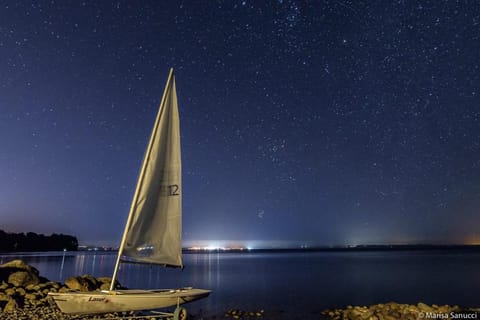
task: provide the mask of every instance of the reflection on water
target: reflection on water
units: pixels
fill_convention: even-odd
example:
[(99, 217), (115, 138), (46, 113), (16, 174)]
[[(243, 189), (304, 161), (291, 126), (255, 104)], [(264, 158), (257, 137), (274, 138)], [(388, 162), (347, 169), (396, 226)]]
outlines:
[(59, 279), (62, 279), (63, 277), (63, 272), (65, 260), (66, 252), (66, 250), (63, 251), (62, 260), (61, 266), (60, 268)]
[(116, 256), (115, 253), (105, 252), (70, 252), (65, 251), (61, 252), (29, 253), (20, 253), (0, 255), (0, 264), (15, 259), (21, 259), (34, 266), (39, 270), (41, 275), (51, 280), (55, 281), (64, 282), (66, 278), (75, 275), (91, 274), (95, 276), (110, 276), (113, 269), (113, 264)]
[[(316, 312), (325, 308), (355, 304), (361, 305), (393, 301), (404, 303), (455, 304), (467, 306), (478, 306), (478, 289), (480, 285), (480, 252), (427, 251), (405, 252), (340, 252), (294, 253), (222, 253), (184, 254), (185, 270), (139, 264), (121, 264), (118, 280), (128, 288), (174, 288), (189, 286), (214, 290), (209, 298), (196, 302), (189, 307), (193, 311), (200, 309), (207, 310), (206, 314), (222, 312), (229, 308), (285, 310), (286, 313), (294, 313), (298, 309)], [(55, 281), (63, 281), (73, 275), (91, 274), (95, 276), (112, 276), (116, 253), (102, 252), (60, 252), (54, 253), (0, 255), (0, 264), (18, 257), (39, 269), (41, 275)]]

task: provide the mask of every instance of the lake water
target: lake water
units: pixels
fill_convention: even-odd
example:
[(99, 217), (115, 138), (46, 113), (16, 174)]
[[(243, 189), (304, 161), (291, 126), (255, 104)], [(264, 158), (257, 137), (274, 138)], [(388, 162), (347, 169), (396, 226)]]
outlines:
[[(212, 253), (184, 254), (185, 270), (181, 270), (134, 264), (123, 264), (118, 278), (122, 285), (132, 288), (170, 288), (189, 286), (214, 290), (207, 299), (192, 303), (188, 307), (191, 312), (201, 312), (206, 315), (221, 314), (231, 307), (247, 310), (282, 310), (286, 314), (319, 312), (324, 309), (349, 305), (365, 305), (393, 301), (401, 303), (455, 304), (468, 307), (478, 307), (480, 303), (480, 252), (435, 250), (431, 251), (391, 251), (345, 252), (231, 253)], [(63, 281), (71, 275), (91, 274), (95, 276), (110, 276), (116, 257), (115, 253), (84, 252), (68, 253), (59, 253), (0, 255), (0, 264), (15, 258), (21, 258), (38, 269), (41, 275), (55, 281)]]

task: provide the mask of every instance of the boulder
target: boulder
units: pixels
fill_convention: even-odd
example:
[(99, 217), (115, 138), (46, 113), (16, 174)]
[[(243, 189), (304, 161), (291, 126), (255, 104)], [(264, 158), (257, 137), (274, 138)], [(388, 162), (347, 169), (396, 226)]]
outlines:
[(65, 280), (65, 287), (66, 285), (69, 289), (83, 291), (88, 291), (88, 288), (86, 283), (84, 283), (83, 279), (80, 277), (70, 277)]
[(88, 285), (89, 290), (95, 290), (99, 287), (99, 283), (96, 278), (90, 275), (86, 274), (81, 277)]
[(82, 277), (78, 276), (79, 277), (70, 277), (65, 281), (65, 285), (70, 289), (74, 290), (78, 290), (84, 292), (95, 290), (95, 289), (89, 281)]
[(50, 284), (52, 288), (57, 289), (59, 289), (61, 287), (59, 283), (55, 282), (51, 282), (48, 284)]
[(3, 311), (6, 312), (11, 312), (16, 311), (14, 310), (18, 308), (18, 305), (17, 303), (14, 299), (10, 299), (3, 308)]
[(29, 265), (22, 260), (18, 259), (17, 260), (13, 260), (8, 262), (1, 265), (0, 264), (0, 269), (4, 269), (3, 270), (11, 268), (12, 269), (18, 269), (15, 271), (21, 270), (26, 271), (30, 273), (34, 273), (37, 276), (39, 276), (39, 271), (35, 268)]
[(111, 277), (100, 277), (96, 278), (97, 281), (103, 284), (104, 283), (110, 284), (111, 282)]
[(110, 290), (110, 284), (104, 283), (102, 283), (99, 288), (100, 291), (106, 291)]
[[(111, 277), (99, 277), (95, 279), (99, 282), (99, 289), (102, 290), (109, 290), (112, 279)], [(116, 289), (120, 289), (122, 288), (120, 283), (116, 280), (115, 283), (114, 288)]]
[(39, 279), (37, 275), (35, 273), (24, 271), (19, 271), (11, 273), (8, 277), (8, 283), (9, 283), (17, 287), (21, 287), (26, 286), (32, 284), (34, 285), (39, 283)]
[(12, 260), (0, 266), (0, 279), (2, 288), (5, 287), (5, 282), (12, 285), (17, 286), (25, 286), (31, 284), (36, 284), (40, 282), (39, 273), (37, 269), (27, 264), (21, 260)]

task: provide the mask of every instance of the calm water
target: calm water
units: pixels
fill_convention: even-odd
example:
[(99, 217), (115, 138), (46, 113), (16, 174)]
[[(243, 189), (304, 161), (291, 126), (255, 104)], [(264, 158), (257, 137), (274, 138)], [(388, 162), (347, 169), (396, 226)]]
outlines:
[[(193, 313), (202, 309), (206, 314), (222, 313), (229, 308), (283, 310), (288, 314), (301, 310), (305, 312), (316, 312), (327, 308), (345, 306), (349, 304), (362, 305), (393, 301), (404, 303), (415, 303), (422, 301), (431, 304), (455, 304), (471, 307), (480, 305), (480, 252), (455, 251), (404, 251), (400, 252), (339, 252), (291, 253), (230, 253), (184, 254), (185, 270), (181, 270), (139, 265), (123, 264), (119, 276), (119, 282), (130, 288), (171, 288), (183, 286), (190, 286), (214, 290), (209, 298), (191, 304), (189, 308)], [(66, 253), (65, 258), (61, 252), (30, 255), (0, 255), (0, 263), (19, 257), (36, 267), (42, 275), (52, 280), (61, 281), (72, 275), (91, 274), (95, 276), (111, 276), (116, 255), (109, 253)]]

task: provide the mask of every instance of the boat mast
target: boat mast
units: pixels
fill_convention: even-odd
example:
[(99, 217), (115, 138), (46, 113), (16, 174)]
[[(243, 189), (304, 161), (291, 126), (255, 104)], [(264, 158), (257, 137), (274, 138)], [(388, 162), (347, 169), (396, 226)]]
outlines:
[(156, 134), (159, 124), (160, 116), (165, 103), (166, 97), (167, 92), (173, 80), (173, 68), (171, 68), (169, 74), (162, 98), (153, 129), (150, 138), (141, 169), (131, 205), (119, 249), (113, 273), (110, 287), (110, 291), (113, 291), (118, 269), (121, 261), (121, 256), (123, 252), (127, 237), (128, 231), (132, 222), (133, 214), (138, 199), (140, 187), (144, 178), (146, 168), (151, 152), (153, 144), (154, 138)]

